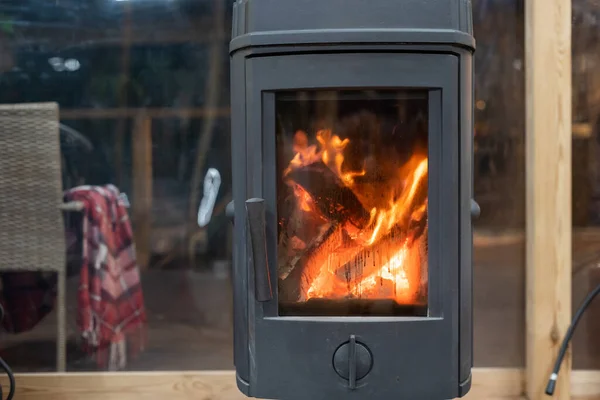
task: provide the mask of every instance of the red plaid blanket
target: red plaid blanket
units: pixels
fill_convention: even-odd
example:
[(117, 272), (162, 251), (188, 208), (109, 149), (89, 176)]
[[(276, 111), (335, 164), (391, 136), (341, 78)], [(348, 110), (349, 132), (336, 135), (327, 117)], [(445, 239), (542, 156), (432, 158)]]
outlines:
[[(118, 188), (110, 185), (104, 187), (90, 186), (77, 187), (66, 192), (64, 201), (81, 201), (84, 205), (80, 235), (82, 263), (75, 271), (81, 277), (78, 292), (78, 326), (83, 337), (85, 350), (95, 358), (99, 368), (113, 370), (125, 367), (128, 355), (133, 356), (144, 348), (146, 341), (146, 316), (139, 271), (137, 266), (130, 222), (126, 209), (120, 200)], [(1, 323), (7, 331), (17, 333), (28, 331), (38, 324), (53, 308), (56, 294), (56, 274), (33, 272), (2, 273), (2, 295), (0, 301), (6, 313)]]
[(82, 186), (69, 190), (65, 195), (65, 201), (81, 201), (84, 205), (83, 229), (82, 234), (83, 242), (82, 249), (83, 263), (80, 274), (80, 284), (78, 292), (78, 325), (84, 339), (87, 350), (95, 357), (99, 367), (115, 370), (125, 367), (128, 354), (133, 356), (144, 348), (146, 340), (145, 328), (146, 316), (139, 271), (136, 260), (131, 226), (125, 206), (120, 202), (118, 189), (111, 184), (103, 187), (91, 186)]

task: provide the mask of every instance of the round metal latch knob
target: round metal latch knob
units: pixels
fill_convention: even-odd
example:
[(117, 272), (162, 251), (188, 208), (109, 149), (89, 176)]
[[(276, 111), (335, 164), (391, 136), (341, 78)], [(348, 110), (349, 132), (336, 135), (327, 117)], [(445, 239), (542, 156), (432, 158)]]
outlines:
[(333, 358), (333, 366), (337, 374), (342, 378), (348, 381), (348, 385), (350, 389), (356, 389), (356, 381), (365, 377), (371, 370), (373, 361), (371, 354), (367, 347), (361, 343), (357, 342), (353, 334), (349, 341), (341, 345), (335, 352)]
[(471, 199), (471, 215), (472, 219), (476, 219), (480, 217), (481, 211), (480, 207), (478, 204), (475, 200)]

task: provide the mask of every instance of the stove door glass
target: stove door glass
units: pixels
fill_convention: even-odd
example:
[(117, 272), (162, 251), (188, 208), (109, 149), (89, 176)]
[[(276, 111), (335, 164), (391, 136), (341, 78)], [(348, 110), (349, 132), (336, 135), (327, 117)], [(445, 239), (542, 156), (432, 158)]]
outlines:
[(428, 90), (389, 90), (283, 91), (276, 93), (277, 209), (278, 233), (277, 259), (279, 315), (296, 316), (428, 316), (428, 112)]

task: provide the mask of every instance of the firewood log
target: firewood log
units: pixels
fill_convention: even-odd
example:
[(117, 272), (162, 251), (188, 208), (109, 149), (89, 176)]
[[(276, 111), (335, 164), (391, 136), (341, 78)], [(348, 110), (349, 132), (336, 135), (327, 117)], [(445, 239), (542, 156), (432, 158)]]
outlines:
[(363, 206), (351, 189), (345, 185), (341, 179), (322, 162), (317, 162), (291, 171), (287, 177), (302, 187), (311, 197), (321, 213), (329, 220), (345, 224), (349, 223), (359, 230), (364, 228), (370, 223), (370, 213)]
[(279, 292), (280, 297), (289, 301), (299, 301), (303, 300), (306, 293), (315, 279), (323, 269), (328, 269), (331, 265), (334, 271), (335, 267), (346, 264), (361, 248), (351, 243), (345, 231), (340, 225), (332, 225), (324, 234), (320, 240), (320, 244), (312, 247), (296, 263), (295, 267), (290, 271), (285, 279), (280, 279)]
[[(409, 253), (414, 252), (413, 247), (420, 247), (422, 242), (427, 242), (427, 237), (423, 235), (426, 231), (427, 223), (425, 218), (420, 221), (415, 221), (410, 230), (404, 231), (397, 225), (386, 235), (369, 246), (362, 247), (353, 258), (346, 263), (338, 267), (335, 271), (335, 275), (340, 279), (350, 283), (354, 281), (363, 279), (375, 273), (387, 264), (392, 268), (407, 264)], [(401, 255), (400, 251), (404, 246), (406, 250)], [(420, 248), (417, 253), (421, 254)]]
[[(338, 224), (327, 223), (319, 228), (319, 233), (308, 242), (302, 251), (298, 251), (290, 257), (285, 257), (279, 256), (278, 267), (278, 271), (279, 279), (286, 279), (291, 272), (299, 265), (306, 261), (307, 258), (321, 246), (328, 236), (332, 234)], [(284, 247), (290, 246), (291, 240), (281, 241), (279, 248), (278, 254), (284, 254), (288, 249)]]

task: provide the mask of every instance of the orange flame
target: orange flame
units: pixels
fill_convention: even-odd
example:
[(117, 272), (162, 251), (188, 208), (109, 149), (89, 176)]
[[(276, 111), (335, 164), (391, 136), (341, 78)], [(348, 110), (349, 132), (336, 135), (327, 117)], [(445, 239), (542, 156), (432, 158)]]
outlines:
[[(427, 239), (425, 233), (417, 241), (409, 240), (409, 226), (412, 221), (421, 221), (427, 214), (427, 191), (428, 161), (426, 156), (415, 155), (398, 171), (394, 181), (401, 184), (381, 184), (372, 186), (373, 193), (390, 197), (388, 208), (367, 206), (371, 216), (369, 225), (359, 232), (342, 234), (343, 225), (336, 227), (336, 233), (311, 260), (301, 284), (302, 300), (313, 298), (324, 298), (337, 299), (350, 297), (376, 299), (393, 299), (400, 304), (415, 304), (419, 299), (427, 258), (423, 248)], [(344, 169), (344, 152), (351, 140), (332, 134), (331, 130), (321, 130), (315, 135), (319, 145), (308, 145), (305, 132), (297, 131), (294, 143), (295, 155), (284, 172), (284, 176), (296, 169), (321, 161), (339, 177), (345, 186), (351, 189), (358, 199), (363, 198), (357, 178), (366, 176), (366, 170), (348, 171)], [(291, 181), (298, 208), (307, 213), (319, 213), (308, 190)], [(352, 240), (343, 240), (344, 235)]]
[(310, 212), (314, 211), (314, 204), (310, 194), (305, 191), (302, 187), (298, 185), (293, 185), (294, 194), (298, 203), (299, 208), (303, 211)]
[(284, 176), (293, 170), (316, 162), (321, 161), (339, 177), (349, 188), (353, 185), (355, 177), (365, 175), (365, 170), (342, 172), (342, 165), (344, 161), (343, 151), (349, 143), (348, 139), (342, 140), (339, 136), (335, 135), (329, 130), (321, 130), (316, 133), (316, 138), (320, 145), (320, 149), (317, 145), (298, 145), (298, 143), (304, 144), (303, 136), (307, 134), (299, 130), (296, 134), (294, 149), (296, 152), (288, 167), (284, 172)]
[[(416, 195), (419, 186), (426, 177), (427, 175), (428, 164), (427, 159), (423, 159), (418, 165), (413, 174), (409, 187), (398, 200), (391, 202), (389, 209), (377, 212), (376, 208), (372, 210), (372, 214), (376, 215), (376, 223), (371, 236), (366, 242), (369, 245), (371, 245), (382, 236), (382, 232), (386, 233), (390, 231), (397, 222), (405, 216), (405, 213), (409, 211), (405, 205), (412, 203)], [(427, 207), (424, 203), (421, 207)]]

